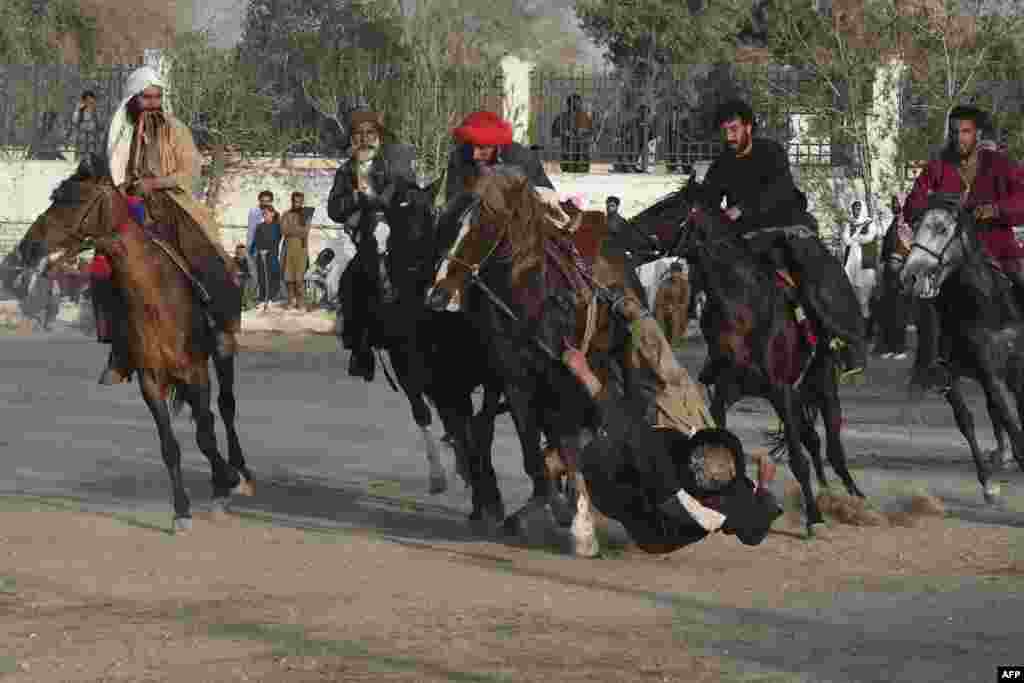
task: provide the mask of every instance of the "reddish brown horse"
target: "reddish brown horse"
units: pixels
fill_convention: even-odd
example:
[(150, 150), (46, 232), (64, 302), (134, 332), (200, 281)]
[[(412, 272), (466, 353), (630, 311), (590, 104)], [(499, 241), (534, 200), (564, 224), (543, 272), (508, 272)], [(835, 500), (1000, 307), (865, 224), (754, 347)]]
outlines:
[[(197, 445), (211, 465), (215, 509), (223, 509), (234, 492), (252, 496), (251, 474), (247, 468), (235, 427), (234, 360), (213, 355), (213, 339), (190, 282), (165, 249), (148, 237), (132, 217), (123, 195), (116, 189), (100, 159), (85, 160), (76, 174), (61, 183), (51, 196), (52, 204), (31, 226), (7, 264), (22, 268), (41, 268), (47, 259), (52, 263), (75, 256), (91, 246), (108, 257), (112, 265), (114, 285), (124, 303), (127, 332), (123, 352), (135, 369), (143, 397), (157, 424), (163, 459), (171, 477), (175, 532), (187, 531), (191, 526), (191, 509), (181, 472), (181, 450), (172, 428), (172, 413), (188, 402), (195, 422)], [(229, 460), (225, 462), (218, 449), (208, 367), (212, 355), (219, 380), (218, 407), (227, 432)], [(173, 390), (174, 399), (169, 406), (168, 399)]]

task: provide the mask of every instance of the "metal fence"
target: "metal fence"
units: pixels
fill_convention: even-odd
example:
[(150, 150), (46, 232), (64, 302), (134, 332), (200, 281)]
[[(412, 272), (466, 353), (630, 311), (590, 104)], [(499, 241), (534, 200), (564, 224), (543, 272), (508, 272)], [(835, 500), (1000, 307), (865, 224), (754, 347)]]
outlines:
[[(669, 172), (687, 172), (695, 164), (712, 160), (721, 150), (720, 134), (714, 124), (714, 110), (721, 101), (735, 95), (750, 97), (749, 88), (740, 79), (725, 83), (729, 76), (712, 71), (703, 79), (663, 79), (653, 86), (639, 79), (627, 79), (615, 74), (556, 74), (534, 71), (531, 80), (531, 140), (544, 160), (560, 162), (563, 172), (585, 172), (591, 163), (611, 164), (612, 170), (624, 172), (646, 171), (663, 164)], [(798, 141), (794, 139), (789, 115), (799, 112), (780, 110), (777, 101), (766, 107), (758, 116), (759, 131), (788, 147), (794, 164), (831, 166), (842, 161), (846, 156), (831, 143), (817, 141)], [(766, 68), (762, 77), (785, 80), (785, 88), (799, 88), (800, 77), (790, 70)]]
[(0, 65), (0, 148), (8, 151), (19, 150), (35, 158), (61, 158), (67, 145), (73, 145), (72, 118), (84, 91), (91, 90), (96, 94), (100, 135), (105, 136), (105, 124), (111, 117), (122, 96), (123, 84), (129, 72), (138, 66), (109, 66), (85, 69), (72, 65)]

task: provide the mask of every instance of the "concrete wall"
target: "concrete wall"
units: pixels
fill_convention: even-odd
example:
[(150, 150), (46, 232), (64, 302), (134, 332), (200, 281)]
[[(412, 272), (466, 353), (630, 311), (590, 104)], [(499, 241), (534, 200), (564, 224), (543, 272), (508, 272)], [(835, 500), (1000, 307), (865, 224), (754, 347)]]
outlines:
[[(327, 218), (326, 205), (337, 163), (329, 160), (295, 160), (290, 168), (282, 168), (278, 160), (255, 163), (226, 179), (221, 195), (218, 216), (222, 224), (225, 247), (229, 249), (245, 240), (248, 211), (257, 204), (257, 194), (266, 188), (274, 193), (276, 205), (280, 211), (290, 206), (290, 193), (297, 190), (305, 193), (307, 205), (317, 208), (313, 221), (311, 252), (314, 256), (323, 244), (338, 228)], [(49, 206), (49, 195), (59, 182), (75, 170), (71, 162), (12, 161), (0, 164), (0, 254), (6, 254), (17, 242), (33, 220)], [(547, 171), (558, 190), (568, 194), (583, 193), (592, 209), (603, 210), (606, 198), (610, 195), (620, 196), (622, 215), (629, 218), (680, 186), (683, 176), (650, 174), (612, 174), (597, 172), (586, 175), (554, 173), (555, 165)], [(836, 182), (837, 197), (847, 205), (859, 192), (846, 179)], [(823, 225), (823, 232), (830, 231), (830, 226)]]

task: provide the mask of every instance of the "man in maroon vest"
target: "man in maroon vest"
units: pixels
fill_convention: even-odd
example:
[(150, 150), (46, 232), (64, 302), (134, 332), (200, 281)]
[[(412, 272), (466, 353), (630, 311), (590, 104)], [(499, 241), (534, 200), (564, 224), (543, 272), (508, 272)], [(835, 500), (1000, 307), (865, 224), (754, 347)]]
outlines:
[[(1024, 294), (1024, 250), (1015, 238), (1012, 226), (1024, 224), (1024, 170), (1001, 153), (979, 146), (980, 132), (991, 124), (986, 113), (973, 107), (960, 106), (953, 109), (949, 116), (948, 140), (940, 156), (932, 161), (922, 170), (905, 202), (903, 209), (904, 219), (912, 223), (928, 205), (928, 195), (934, 192), (960, 194), (966, 208), (973, 210), (979, 229), (978, 236), (989, 258)], [(938, 314), (933, 300), (923, 300), (918, 325), (918, 351), (911, 385), (926, 389), (934, 386), (946, 388), (950, 378), (947, 370), (948, 350), (940, 347)]]

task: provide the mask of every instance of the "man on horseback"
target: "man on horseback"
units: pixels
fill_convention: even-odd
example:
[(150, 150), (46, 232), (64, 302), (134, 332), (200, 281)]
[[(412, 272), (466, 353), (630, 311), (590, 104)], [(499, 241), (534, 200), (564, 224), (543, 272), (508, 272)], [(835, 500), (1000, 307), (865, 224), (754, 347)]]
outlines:
[[(513, 140), (513, 126), (493, 112), (479, 111), (466, 117), (460, 126), (451, 132), (457, 144), (450, 155), (446, 175), (445, 189), (446, 209), (438, 219), (439, 231), (443, 233), (451, 222), (458, 220), (470, 202), (452, 202), (457, 197), (468, 197), (476, 178), (503, 172), (521, 172), (532, 186), (550, 191), (545, 201), (556, 202), (553, 185), (544, 170), (543, 165), (536, 153)], [(469, 273), (462, 265), (471, 261), (466, 255), (467, 245), (458, 241), (448, 262), (443, 266), (437, 282), (430, 295), (428, 304), (436, 310), (461, 304), (465, 283)]]
[[(200, 175), (201, 159), (189, 128), (162, 108), (164, 83), (151, 67), (140, 67), (129, 76), (125, 88), (126, 97), (114, 115), (109, 131), (107, 149), (111, 175), (118, 188), (127, 194), (137, 220), (151, 236), (158, 236), (185, 262), (180, 264), (192, 282), (215, 333), (217, 354), (223, 358), (234, 354), (237, 344), (235, 335), (240, 327), (241, 293), (234, 264), (220, 243), (220, 228), (207, 208), (192, 198), (193, 188)], [(124, 382), (132, 370), (115, 342), (100, 381), (104, 386)], [(96, 302), (102, 313), (115, 327), (123, 323), (113, 300)]]
[(499, 166), (519, 166), (534, 186), (555, 189), (545, 172), (542, 164), (535, 152), (513, 141), (513, 126), (492, 111), (478, 111), (466, 117), (460, 126), (452, 131), (457, 144), (450, 155), (446, 173), (445, 200), (449, 201), (461, 192), (471, 189), (473, 178), (494, 172)]
[[(933, 192), (959, 194), (965, 208), (971, 211), (978, 224), (978, 237), (995, 269), (1010, 279), (1019, 297), (1024, 296), (1024, 248), (1017, 242), (1013, 230), (1014, 225), (1024, 224), (1024, 172), (1005, 155), (979, 145), (979, 132), (990, 125), (989, 116), (977, 108), (959, 105), (951, 111), (948, 120), (948, 138), (942, 153), (922, 170), (904, 204), (903, 217), (911, 224), (928, 205), (928, 195)], [(922, 315), (918, 323), (918, 351), (911, 384), (922, 389), (933, 387), (946, 388), (950, 380), (947, 368), (949, 349), (940, 343), (940, 325), (934, 300), (922, 300)]]
[[(805, 323), (804, 307), (829, 332), (848, 346), (846, 375), (864, 371), (866, 352), (861, 319), (854, 295), (838, 263), (817, 237), (817, 222), (808, 212), (807, 197), (795, 186), (786, 150), (774, 140), (753, 137), (754, 117), (750, 107), (740, 100), (725, 102), (718, 110), (716, 118), (728, 146), (710, 167), (700, 188), (702, 205), (717, 210), (725, 197), (727, 206), (724, 213), (736, 233), (743, 236), (752, 252), (762, 257), (776, 271), (776, 280), (790, 299), (809, 343), (816, 346), (818, 340)], [(853, 306), (839, 306), (822, 296), (825, 285), (849, 289), (849, 297)], [(713, 384), (720, 366), (710, 360), (699, 378), (706, 385)]]
[[(382, 113), (355, 110), (350, 116), (349, 127), (351, 132), (350, 157), (338, 168), (328, 202), (328, 215), (334, 222), (343, 224), (357, 246), (378, 215), (394, 201), (396, 192), (417, 182), (414, 167), (415, 151), (411, 146), (394, 143), (381, 144), (385, 131)], [(374, 363), (369, 330), (369, 301), (357, 300), (354, 279), (360, 260), (358, 255), (348, 265), (342, 276), (339, 289), (340, 307), (339, 311), (343, 321), (342, 341), (344, 348), (352, 350), (348, 373), (372, 381), (374, 374)]]

